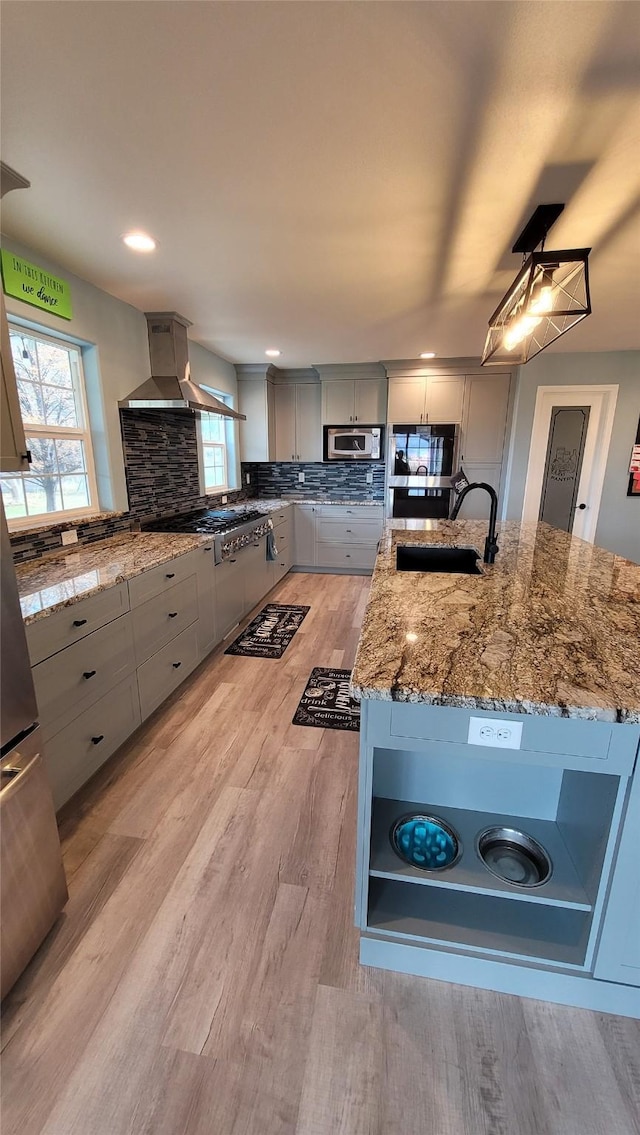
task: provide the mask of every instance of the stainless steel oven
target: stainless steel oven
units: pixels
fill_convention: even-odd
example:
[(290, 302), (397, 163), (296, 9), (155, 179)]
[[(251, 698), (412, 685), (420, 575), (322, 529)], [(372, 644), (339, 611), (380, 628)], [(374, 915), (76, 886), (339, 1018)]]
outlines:
[(411, 518), (443, 518), (449, 515), (451, 500), (451, 478), (457, 467), (459, 440), (459, 427), (454, 424), (410, 424), (391, 424), (388, 429), (386, 512), (388, 517)]
[(324, 461), (351, 460), (366, 460), (375, 461), (383, 459), (383, 442), (384, 428), (380, 426), (368, 426), (324, 426)]

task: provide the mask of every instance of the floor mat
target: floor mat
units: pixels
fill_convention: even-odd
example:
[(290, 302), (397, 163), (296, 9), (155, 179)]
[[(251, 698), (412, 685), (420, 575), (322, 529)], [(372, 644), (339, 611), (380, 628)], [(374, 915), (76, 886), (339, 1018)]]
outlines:
[(225, 650), (225, 654), (276, 659), (281, 657), (299, 628), (310, 608), (309, 606), (289, 605), (272, 603), (265, 606), (231, 645)]
[(360, 723), (360, 704), (350, 696), (350, 683), (351, 671), (342, 669), (314, 668), (308, 680), (305, 690), (292, 720), (292, 724), (314, 727), (359, 731)]

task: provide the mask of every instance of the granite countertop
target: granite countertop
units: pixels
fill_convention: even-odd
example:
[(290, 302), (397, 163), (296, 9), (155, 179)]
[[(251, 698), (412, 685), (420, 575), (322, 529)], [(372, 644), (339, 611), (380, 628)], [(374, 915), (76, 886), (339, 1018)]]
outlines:
[(255, 508), (270, 511), (276, 510), (284, 506), (298, 504), (347, 506), (362, 506), (383, 508), (383, 501), (377, 500), (363, 499), (312, 498), (304, 496), (280, 498), (271, 499), (259, 498), (244, 501), (229, 507), (238, 508)]
[(211, 538), (198, 534), (125, 533), (76, 548), (72, 551), (57, 551), (15, 567), (22, 612), (25, 624), (29, 624), (90, 596), (114, 586), (147, 570), (201, 546)]
[(483, 565), (483, 575), (396, 572), (396, 544), (472, 545), (482, 553), (487, 529), (486, 521), (393, 521), (388, 524), (380, 546), (352, 678), (354, 696), (516, 713), (526, 713), (613, 722), (640, 723), (640, 566), (546, 525), (506, 522), (499, 526), (499, 552), (494, 565)]

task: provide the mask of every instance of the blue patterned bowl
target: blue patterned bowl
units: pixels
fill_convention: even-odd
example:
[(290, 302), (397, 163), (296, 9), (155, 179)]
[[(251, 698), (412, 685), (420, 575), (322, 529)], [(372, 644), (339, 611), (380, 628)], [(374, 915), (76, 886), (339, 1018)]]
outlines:
[(439, 871), (452, 866), (459, 858), (462, 852), (462, 846), (456, 833), (445, 821), (436, 816), (420, 814), (410, 814), (399, 818), (394, 824), (390, 833), (391, 844), (397, 855), (412, 866), (425, 871)]

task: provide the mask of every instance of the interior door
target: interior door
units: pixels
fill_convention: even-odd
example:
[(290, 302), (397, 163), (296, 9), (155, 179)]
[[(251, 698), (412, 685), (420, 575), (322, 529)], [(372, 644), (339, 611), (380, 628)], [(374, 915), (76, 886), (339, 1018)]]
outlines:
[(570, 533), (574, 529), (575, 509), (586, 508), (585, 504), (577, 500), (588, 428), (590, 411), (590, 406), (560, 406), (552, 406), (548, 441), (540, 504), (539, 520)]

